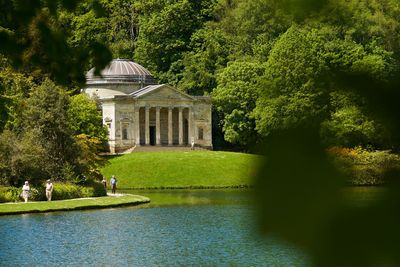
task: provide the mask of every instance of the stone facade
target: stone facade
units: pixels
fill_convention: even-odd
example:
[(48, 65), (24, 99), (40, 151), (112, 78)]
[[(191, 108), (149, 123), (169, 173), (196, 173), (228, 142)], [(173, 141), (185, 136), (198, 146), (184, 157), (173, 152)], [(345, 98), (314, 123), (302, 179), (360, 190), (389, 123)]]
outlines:
[[(171, 86), (164, 84), (143, 84), (144, 79), (128, 80), (132, 72), (124, 76), (119, 73), (113, 76), (119, 76), (119, 81), (109, 81), (105, 78), (90, 77), (93, 82), (89, 83), (83, 91), (89, 95), (97, 97), (101, 102), (103, 118), (103, 123), (109, 128), (109, 148), (111, 153), (120, 152), (135, 146), (189, 146), (193, 138), (196, 146), (212, 149), (211, 98), (191, 96)], [(110, 65), (116, 70), (123, 61), (124, 65), (134, 63), (130, 61), (115, 60)]]

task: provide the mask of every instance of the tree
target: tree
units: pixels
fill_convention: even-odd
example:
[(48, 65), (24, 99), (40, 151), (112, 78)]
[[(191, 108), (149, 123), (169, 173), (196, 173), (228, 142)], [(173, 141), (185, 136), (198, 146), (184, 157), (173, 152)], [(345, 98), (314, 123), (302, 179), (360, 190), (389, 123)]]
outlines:
[(325, 114), (328, 102), (326, 86), (325, 82), (321, 78), (326, 70), (325, 62), (319, 50), (322, 43), (318, 35), (316, 37), (314, 31), (309, 31), (299, 26), (293, 25), (287, 32), (283, 34), (275, 44), (269, 57), (266, 67), (267, 71), (261, 81), (259, 96), (254, 113), (257, 123), (256, 127), (260, 134), (267, 136), (271, 131), (275, 130), (288, 128), (306, 123), (318, 123)]
[(19, 119), (17, 115), (19, 110), (22, 106), (23, 99), (27, 97), (30, 90), (36, 86), (33, 81), (32, 77), (13, 71), (6, 63), (2, 69), (0, 66), (0, 133), (4, 128), (13, 129), (15, 125)]
[(217, 75), (218, 86), (212, 93), (214, 104), (218, 112), (222, 113), (224, 118), (222, 128), (226, 141), (246, 147), (250, 147), (256, 143), (259, 138), (255, 128), (255, 121), (252, 115), (258, 96), (257, 84), (258, 78), (264, 74), (265, 66), (258, 63), (248, 62), (231, 62), (222, 72)]
[[(67, 13), (72, 12), (76, 9), (78, 1), (74, 0), (68, 1), (61, 0), (49, 1), (24, 1), (14, 0), (12, 1), (0, 1), (0, 8), (3, 12), (0, 18), (0, 54), (6, 55), (13, 67), (31, 71), (37, 71), (46, 74), (59, 83), (64, 84), (69, 84), (71, 80), (81, 84), (85, 83), (84, 72), (88, 62), (90, 62), (100, 70), (111, 60), (111, 54), (104, 44), (99, 42), (94, 41), (87, 44), (82, 44), (74, 46), (69, 43), (67, 38), (69, 34), (67, 27), (63, 27), (64, 18), (63, 13)], [(92, 1), (91, 9), (98, 15), (104, 10), (97, 0)]]
[(49, 80), (45, 80), (38, 88), (30, 93), (30, 97), (26, 101), (26, 107), (22, 112), (22, 117), (20, 127), (23, 132), (37, 130), (36, 143), (45, 150), (45, 155), (42, 159), (45, 164), (41, 164), (47, 175), (43, 178), (65, 179), (59, 176), (65, 167), (69, 165), (75, 167), (74, 171), (76, 175), (79, 173), (77, 168), (78, 166), (77, 159), (79, 155), (79, 151), (68, 123), (68, 119), (69, 97), (63, 88), (57, 86)]
[(79, 173), (88, 175), (91, 177), (100, 178), (101, 180), (102, 177), (98, 169), (105, 164), (106, 160), (98, 155), (100, 151), (104, 151), (108, 140), (108, 132), (106, 127), (102, 123), (102, 119), (101, 112), (98, 107), (96, 102), (88, 97), (86, 94), (78, 94), (70, 98), (70, 102), (68, 110), (68, 123), (73, 135), (79, 150), (78, 163), (79, 161)]
[(140, 30), (138, 39), (136, 43), (135, 57), (137, 61), (150, 69), (160, 82), (170, 82), (177, 83), (176, 75), (183, 70), (179, 62), (182, 60), (182, 54), (189, 50), (190, 39), (193, 33), (200, 28), (203, 24), (210, 16), (210, 12), (215, 1), (213, 0), (190, 1), (186, 0), (171, 0), (166, 2), (152, 1), (142, 1), (140, 10), (142, 14), (140, 21)]
[[(314, 78), (312, 71), (318, 72), (320, 68), (315, 68), (315, 59), (311, 58), (309, 71), (303, 61), (305, 53), (303, 44), (310, 44), (309, 49), (330, 70), (325, 77), (330, 92), (346, 90), (364, 99), (364, 106), (354, 105), (334, 106), (333, 101), (337, 96), (330, 95), (327, 107), (333, 112), (325, 113), (333, 126), (340, 125), (336, 133), (341, 133), (349, 119), (351, 126), (371, 125), (371, 121), (367, 116), (379, 114), (390, 119), (392, 135), (399, 135), (398, 104), (395, 108), (395, 99), (399, 99), (398, 80), (393, 80), (393, 74), (398, 73), (398, 49), (389, 41), (398, 38), (398, 33), (390, 37), (387, 33), (399, 28), (394, 18), (399, 6), (397, 1), (361, 1), (332, 1), (326, 2), (310, 16), (306, 16), (307, 12), (302, 13), (307, 19), (300, 19), (302, 25), (321, 26), (321, 21), (336, 29), (335, 38), (320, 42), (317, 49), (303, 37), (292, 35), (293, 40), (298, 40), (298, 50), (295, 46), (292, 52), (299, 54), (299, 58), (287, 53), (276, 59), (276, 45), (284, 45), (278, 40), (271, 52), (269, 60), (275, 58), (273, 63), (285, 62), (285, 56), (291, 60), (285, 63), (292, 71), (285, 69), (285, 64), (277, 64), (276, 70), (281, 69), (282, 73), (273, 71), (266, 77), (267, 82), (263, 92), (273, 97), (272, 106), (276, 109), (261, 115), (261, 105), (272, 101), (266, 97), (257, 106), (260, 118), (264, 117), (276, 118), (276, 124), (270, 124), (278, 130), (269, 132), (264, 151), (266, 156), (259, 174), (257, 187), (257, 199), (259, 215), (263, 232), (282, 238), (300, 247), (311, 256), (312, 264), (316, 266), (359, 266), (398, 265), (400, 261), (398, 253), (400, 236), (398, 229), (398, 207), (400, 202), (398, 181), (399, 169), (392, 169), (382, 174), (383, 178), (390, 182), (379, 200), (367, 203), (361, 207), (343, 198), (344, 177), (335, 167), (325, 150), (326, 146), (321, 140), (319, 120), (315, 120), (314, 114), (302, 113), (303, 109), (299, 109), (300, 116), (296, 116), (293, 111), (287, 114), (296, 119), (282, 127), (278, 124), (286, 121), (279, 111), (286, 111), (293, 98), (293, 89), (301, 92), (307, 79), (301, 77)], [(314, 1), (289, 1), (282, 1), (306, 5)], [(294, 42), (285, 34), (289, 48)], [(307, 115), (301, 124), (298, 119), (303, 114)], [(287, 97), (280, 99), (278, 92)], [(346, 51), (340, 47), (353, 48)], [(318, 102), (308, 102), (314, 106)], [(326, 9), (335, 12), (325, 13)], [(268, 120), (261, 122), (268, 125)], [(280, 51), (288, 51), (281, 47)], [(385, 69), (390, 71), (385, 74)]]
[(228, 57), (232, 51), (230, 49), (231, 44), (235, 41), (218, 29), (211, 28), (202, 29), (193, 34), (191, 41), (192, 50), (184, 54), (181, 64), (184, 66), (178, 86), (189, 94), (202, 95), (212, 92), (215, 88), (217, 84), (216, 77), (216, 73), (226, 67), (228, 61)]
[(137, 38), (139, 27), (138, 23), (139, 17), (136, 1), (131, 0), (127, 1), (117, 0), (111, 1), (100, 1), (101, 5), (104, 10), (102, 16), (98, 16), (93, 8), (90, 1), (84, 1), (78, 5), (76, 13), (64, 13), (64, 25), (68, 25), (70, 34), (69, 42), (74, 46), (87, 46), (94, 42), (106, 44), (109, 48), (114, 58), (132, 58), (134, 50), (134, 42)]
[(9, 130), (6, 130), (0, 134), (0, 183), (6, 185), (19, 186), (26, 180), (32, 181), (30, 183), (36, 184), (49, 177), (45, 168), (46, 163), (42, 160), (46, 158), (46, 152), (43, 146), (38, 142), (37, 138), (38, 130), (36, 129), (27, 130), (23, 135), (18, 136), (13, 132)]
[(70, 101), (67, 114), (69, 127), (72, 131), (75, 136), (82, 134), (84, 134), (90, 137), (95, 137), (99, 139), (103, 144), (107, 141), (108, 137), (107, 129), (102, 123), (102, 117), (101, 112), (98, 107), (96, 102), (88, 97), (86, 94), (78, 94), (70, 97)]

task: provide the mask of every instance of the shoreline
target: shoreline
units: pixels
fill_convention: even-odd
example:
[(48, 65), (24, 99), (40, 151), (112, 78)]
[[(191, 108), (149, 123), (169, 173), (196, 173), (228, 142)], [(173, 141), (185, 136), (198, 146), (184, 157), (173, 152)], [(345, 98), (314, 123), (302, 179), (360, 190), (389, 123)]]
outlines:
[(247, 185), (243, 184), (245, 185), (222, 186), (170, 186), (150, 187), (135, 187), (131, 188), (127, 187), (122, 188), (118, 188), (119, 191), (130, 190), (144, 190), (142, 191), (149, 190), (170, 190), (189, 189), (251, 189), (256, 187), (253, 185)]
[(117, 194), (115, 195), (109, 194), (103, 197), (83, 198), (50, 201), (52, 202), (42, 201), (30, 202), (26, 203), (22, 202), (16, 202), (0, 203), (0, 216), (12, 215), (53, 212), (62, 211), (68, 211), (87, 210), (111, 208), (119, 207), (134, 206), (142, 204), (150, 203), (150, 199), (144, 196), (128, 194)]

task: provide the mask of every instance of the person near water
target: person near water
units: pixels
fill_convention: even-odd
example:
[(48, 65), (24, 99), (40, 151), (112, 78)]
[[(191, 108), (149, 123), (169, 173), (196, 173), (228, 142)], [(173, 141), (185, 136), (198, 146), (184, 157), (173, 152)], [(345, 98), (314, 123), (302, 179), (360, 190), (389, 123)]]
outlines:
[(25, 181), (25, 182), (22, 188), (22, 192), (21, 195), (25, 202), (25, 203), (28, 202), (28, 198), (30, 197), (30, 187), (28, 181)]
[(112, 189), (112, 193), (115, 194), (116, 192), (116, 188), (117, 180), (115, 176), (116, 175), (113, 175), (110, 181), (110, 184)]
[(105, 178), (103, 176), (102, 184), (103, 184), (105, 189), (107, 189), (107, 182)]
[(46, 185), (46, 195), (47, 201), (51, 201), (53, 189), (53, 184), (52, 184), (50, 179), (48, 179)]

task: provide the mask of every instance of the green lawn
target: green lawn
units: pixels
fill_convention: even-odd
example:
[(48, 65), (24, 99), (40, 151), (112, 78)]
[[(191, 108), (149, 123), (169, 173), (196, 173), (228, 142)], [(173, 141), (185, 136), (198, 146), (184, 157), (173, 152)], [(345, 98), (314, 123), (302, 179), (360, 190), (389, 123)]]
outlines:
[(116, 175), (118, 182), (117, 187), (121, 189), (166, 188), (192, 188), (215, 187), (227, 187), (250, 186), (253, 182), (260, 156), (250, 154), (214, 151), (169, 151), (167, 152), (139, 152), (118, 156), (113, 156), (109, 158), (110, 163), (101, 170), (102, 174), (109, 180), (112, 175)]
[(124, 195), (120, 196), (112, 196), (92, 198), (86, 198), (66, 200), (54, 201), (49, 202), (45, 201), (37, 202), (31, 202), (25, 203), (21, 202), (15, 203), (6, 203), (0, 204), (0, 215), (43, 212), (76, 210), (90, 209), (110, 207), (114, 207), (131, 205), (135, 205), (143, 203), (147, 203), (151, 200), (145, 197), (137, 195)]

